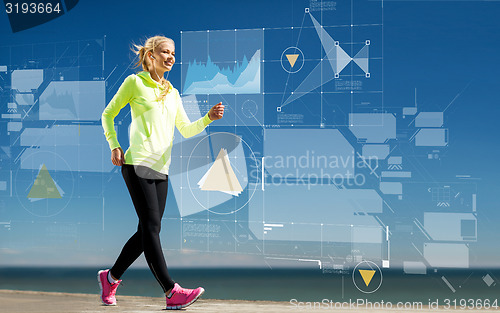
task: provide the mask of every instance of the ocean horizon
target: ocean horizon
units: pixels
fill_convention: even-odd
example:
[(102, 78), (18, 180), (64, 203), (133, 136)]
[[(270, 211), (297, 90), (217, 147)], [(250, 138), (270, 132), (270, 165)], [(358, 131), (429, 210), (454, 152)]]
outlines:
[[(477, 299), (495, 301), (499, 293), (496, 277), (500, 277), (500, 270), (473, 269), (461, 270), (442, 270), (421, 275), (409, 275), (398, 269), (384, 269), (383, 278), (375, 290), (369, 293), (361, 291), (354, 283), (352, 273), (307, 269), (215, 268), (205, 268), (183, 269), (169, 268), (170, 276), (183, 287), (192, 288), (202, 286), (206, 289), (204, 299), (290, 301), (294, 299), (311, 302), (326, 299), (336, 302), (354, 301), (361, 299), (368, 301), (420, 301), (425, 305), (430, 301), (439, 300), (441, 304), (446, 299), (455, 300), (466, 299)], [(97, 273), (100, 268), (80, 267), (0, 267), (0, 289), (93, 294), (98, 295), (100, 291), (97, 282)], [(118, 288), (117, 295), (163, 297), (163, 292), (148, 268), (130, 268), (122, 277), (122, 285)]]

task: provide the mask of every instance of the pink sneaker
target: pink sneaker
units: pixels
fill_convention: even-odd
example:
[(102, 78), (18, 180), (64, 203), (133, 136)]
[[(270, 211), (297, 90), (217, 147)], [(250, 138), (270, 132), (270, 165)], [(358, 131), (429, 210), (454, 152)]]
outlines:
[(100, 288), (101, 288), (101, 299), (104, 305), (116, 305), (116, 300), (115, 295), (117, 287), (118, 287), (122, 280), (119, 280), (117, 283), (113, 284), (109, 283), (108, 278), (107, 280), (109, 269), (105, 270), (102, 270), (98, 272), (98, 276), (97, 276)]
[(175, 283), (175, 284), (172, 290), (172, 295), (170, 298), (166, 297), (166, 309), (172, 309), (174, 310), (184, 308), (190, 305), (196, 301), (204, 292), (204, 288), (200, 287), (193, 289), (186, 289)]

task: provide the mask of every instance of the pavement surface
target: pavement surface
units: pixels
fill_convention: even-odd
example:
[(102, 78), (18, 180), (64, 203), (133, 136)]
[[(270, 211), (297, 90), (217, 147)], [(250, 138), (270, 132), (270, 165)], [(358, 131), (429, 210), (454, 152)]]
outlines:
[[(125, 296), (117, 297), (118, 306), (103, 306), (98, 295), (27, 291), (0, 290), (0, 312), (11, 313), (48, 313), (105, 312), (109, 313), (118, 312), (165, 312), (165, 300), (160, 298)], [(326, 312), (331, 311), (336, 312), (340, 311), (353, 313), (373, 311), (378, 312), (448, 312), (453, 310), (423, 308), (418, 310), (404, 309), (340, 309), (332, 307), (312, 308), (306, 303), (302, 303), (300, 307), (289, 302), (258, 301), (224, 300), (205, 299), (201, 298), (189, 307), (180, 311), (215, 313), (234, 312), (242, 313), (253, 312), (273, 312), (277, 313), (288, 312)], [(464, 310), (468, 312), (483, 312), (486, 310)]]

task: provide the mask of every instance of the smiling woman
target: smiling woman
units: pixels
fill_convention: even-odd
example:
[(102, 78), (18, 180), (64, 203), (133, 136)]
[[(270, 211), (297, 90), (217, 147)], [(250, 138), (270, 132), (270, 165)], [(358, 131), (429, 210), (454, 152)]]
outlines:
[[(182, 288), (170, 277), (164, 257), (159, 235), (161, 227), (161, 220), (164, 212), (168, 187), (168, 174), (175, 126), (185, 138), (198, 134), (214, 120), (222, 118), (225, 107), (220, 103), (212, 107), (206, 115), (193, 123), (189, 120), (185, 111), (178, 91), (164, 77), (164, 73), (170, 71), (175, 62), (175, 45), (172, 39), (160, 35), (147, 39), (143, 46), (134, 44), (138, 56), (137, 67), (142, 66), (143, 71), (128, 76), (102, 114), (102, 123), (105, 135), (112, 152), (111, 160), (114, 165), (122, 166), (121, 171), (130, 194), (139, 220), (137, 231), (126, 243), (112, 268), (98, 272), (98, 281), (102, 290), (101, 299), (105, 305), (116, 305), (115, 293), (121, 277), (134, 261), (144, 252), (149, 268), (166, 294), (166, 309), (181, 309), (195, 302), (204, 292), (204, 288), (188, 289)], [(127, 103), (130, 103), (132, 120), (130, 128), (130, 145), (125, 154), (118, 143), (114, 125), (114, 119)]]

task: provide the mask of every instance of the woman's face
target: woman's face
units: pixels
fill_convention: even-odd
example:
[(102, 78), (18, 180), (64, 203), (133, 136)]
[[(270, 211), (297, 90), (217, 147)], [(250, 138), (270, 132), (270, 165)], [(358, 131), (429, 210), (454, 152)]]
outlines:
[(155, 66), (160, 70), (167, 71), (171, 71), (172, 67), (175, 62), (175, 47), (173, 43), (169, 41), (165, 41), (157, 46), (153, 55), (155, 59), (151, 60)]

